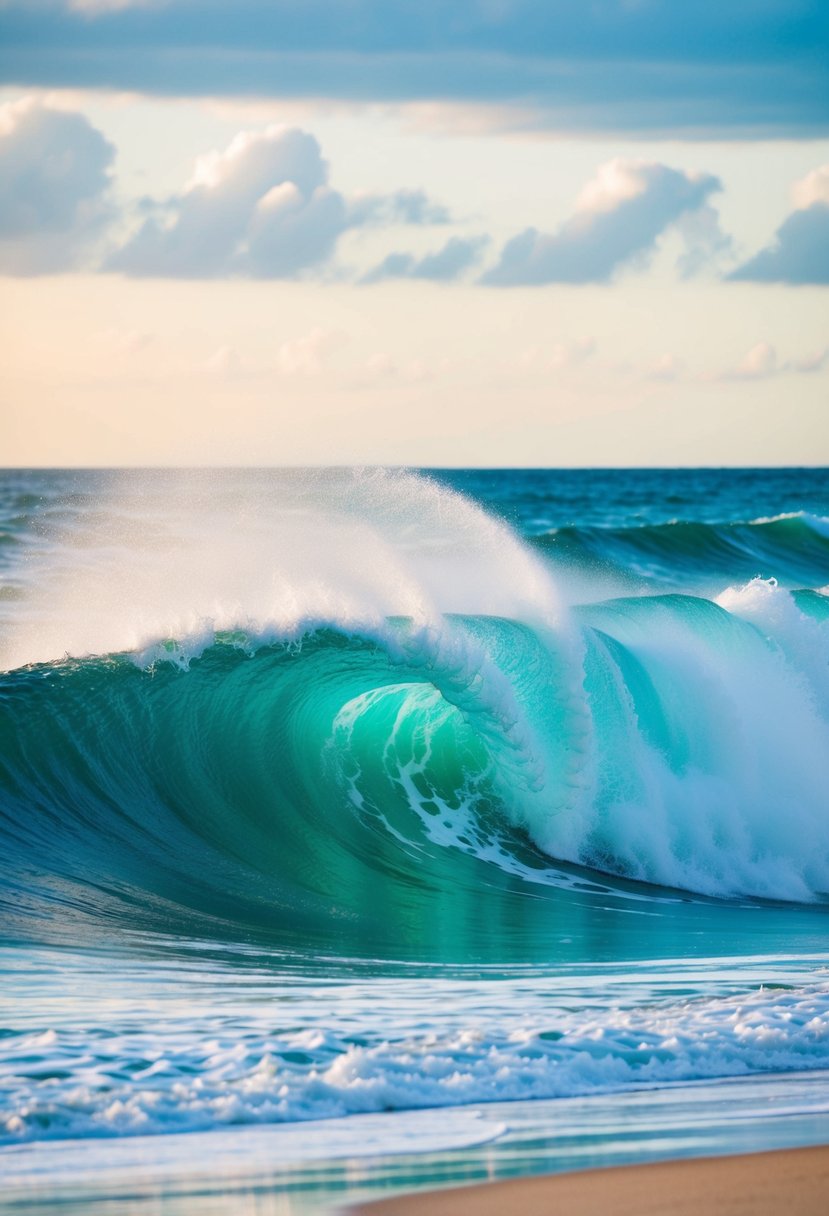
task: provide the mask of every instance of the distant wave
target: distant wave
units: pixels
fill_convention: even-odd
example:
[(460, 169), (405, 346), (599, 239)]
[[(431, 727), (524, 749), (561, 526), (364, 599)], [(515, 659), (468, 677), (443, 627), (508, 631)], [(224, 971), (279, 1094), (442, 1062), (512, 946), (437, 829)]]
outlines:
[(679, 519), (665, 523), (619, 527), (564, 527), (535, 538), (535, 544), (550, 555), (571, 562), (609, 567), (621, 573), (682, 584), (705, 578), (747, 579), (754, 577), (773, 577), (791, 586), (812, 586), (826, 583), (829, 576), (829, 519), (802, 512), (746, 521), (707, 523)]

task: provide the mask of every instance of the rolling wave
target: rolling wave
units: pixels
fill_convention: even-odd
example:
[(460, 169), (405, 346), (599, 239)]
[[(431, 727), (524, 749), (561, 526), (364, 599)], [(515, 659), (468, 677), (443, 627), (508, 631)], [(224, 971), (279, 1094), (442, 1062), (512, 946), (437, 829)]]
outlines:
[(586, 885), (565, 862), (606, 875), (712, 895), (811, 901), (829, 892), (829, 856), (824, 767), (829, 748), (825, 654), (812, 648), (826, 633), (815, 607), (764, 583), (734, 595), (730, 610), (696, 597), (668, 596), (613, 601), (581, 610), (576, 628), (564, 634), (504, 618), (447, 616), (438, 632), (399, 618), (369, 633), (316, 626), (280, 643), (237, 632), (200, 642), (193, 656), (171, 641), (143, 654), (80, 659), (17, 669), (0, 683), (0, 833), (6, 864), (3, 898), (9, 918), (44, 914), (45, 905), (157, 927), (177, 919), (265, 927), (288, 939), (355, 937), (390, 948), (430, 929), (435, 899), (451, 902), (454, 920), (471, 917), (482, 890), (489, 898)]
[[(0, 844), (5, 860), (0, 907), (12, 937), (74, 935), (79, 923), (250, 935), (388, 957), (445, 952), (468, 957), (470, 946), (533, 923), (544, 931), (574, 915), (571, 898), (635, 902), (642, 883), (701, 896), (821, 902), (829, 891), (829, 823), (825, 796), (829, 730), (829, 596), (762, 577), (727, 586), (714, 598), (676, 592), (611, 598), (568, 608), (555, 572), (539, 553), (459, 494), (413, 475), (333, 470), (260, 484), (257, 475), (218, 494), (203, 480), (135, 488), (109, 504), (98, 495), (41, 532), (5, 607), (11, 626), (0, 633)], [(634, 546), (652, 572), (668, 551), (675, 567), (776, 553), (789, 573), (829, 557), (825, 520), (796, 516), (732, 525), (675, 524), (564, 533), (607, 554)]]

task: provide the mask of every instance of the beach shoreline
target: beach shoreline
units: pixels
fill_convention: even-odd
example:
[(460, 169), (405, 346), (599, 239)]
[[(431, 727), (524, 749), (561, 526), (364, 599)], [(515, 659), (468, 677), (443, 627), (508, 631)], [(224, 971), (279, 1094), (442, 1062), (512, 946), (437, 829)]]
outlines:
[(821, 1146), (768, 1151), (719, 1157), (683, 1159), (516, 1178), (439, 1190), (421, 1191), (363, 1203), (342, 1209), (347, 1216), (501, 1216), (507, 1212), (520, 1212), (522, 1216), (546, 1216), (563, 1211), (572, 1216), (690, 1216), (777, 1216), (784, 1211), (796, 1216), (825, 1216), (829, 1199), (829, 1144)]

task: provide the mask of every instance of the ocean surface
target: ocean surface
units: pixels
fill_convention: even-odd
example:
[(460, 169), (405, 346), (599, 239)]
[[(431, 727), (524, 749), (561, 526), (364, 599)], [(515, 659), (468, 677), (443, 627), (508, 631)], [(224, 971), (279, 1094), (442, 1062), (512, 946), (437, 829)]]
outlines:
[(304, 1216), (387, 1191), (624, 1161), (829, 1142), (829, 472), (825, 470), (407, 471), (405, 470), (9, 471), (0, 474), (0, 1191), (2, 1212), (118, 1216)]

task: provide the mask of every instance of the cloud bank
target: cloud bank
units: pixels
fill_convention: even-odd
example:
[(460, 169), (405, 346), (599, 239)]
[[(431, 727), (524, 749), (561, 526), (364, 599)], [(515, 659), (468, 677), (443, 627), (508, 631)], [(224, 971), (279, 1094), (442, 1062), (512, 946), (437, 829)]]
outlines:
[[(112, 197), (114, 148), (82, 113), (50, 107), (35, 96), (0, 107), (0, 273), (24, 275), (86, 269), (143, 277), (195, 279), (331, 277), (367, 284), (396, 279), (449, 282), (468, 276), (480, 263), (491, 238), (484, 234), (453, 233), (440, 246), (424, 254), (395, 249), (368, 271), (336, 265), (337, 244), (345, 232), (362, 229), (395, 231), (453, 224), (451, 212), (420, 188), (347, 196), (330, 184), (328, 165), (313, 134), (283, 125), (238, 133), (225, 148), (199, 157), (182, 191), (165, 199), (144, 198), (131, 207), (116, 206)], [(730, 237), (722, 232), (711, 198), (722, 186), (712, 174), (682, 171), (657, 162), (618, 158), (601, 166), (582, 192), (570, 217), (551, 233), (528, 227), (503, 244), (495, 262), (474, 281), (494, 287), (609, 283), (624, 269), (645, 267), (667, 231), (674, 229), (686, 245), (677, 265), (683, 277), (733, 256)], [(829, 284), (829, 165), (816, 169), (793, 187), (794, 209), (781, 226), (773, 243), (727, 277), (738, 281)]]
[(6, 0), (0, 7), (0, 81), (21, 86), (103, 87), (174, 96), (215, 95), (333, 98), (369, 102), (449, 101), (530, 109), (539, 125), (572, 130), (662, 131), (693, 138), (703, 135), (813, 136), (829, 130), (829, 10), (822, 0), (767, 0), (747, 7), (744, 0), (697, 0), (691, 13), (673, 0), (612, 0), (590, 5), (558, 0), (440, 0), (268, 0), (144, 0)]

